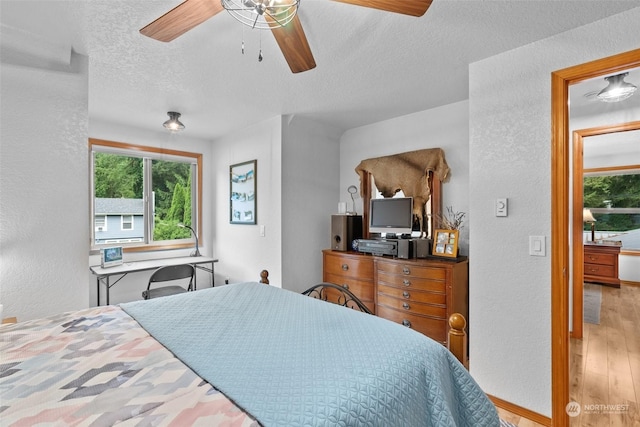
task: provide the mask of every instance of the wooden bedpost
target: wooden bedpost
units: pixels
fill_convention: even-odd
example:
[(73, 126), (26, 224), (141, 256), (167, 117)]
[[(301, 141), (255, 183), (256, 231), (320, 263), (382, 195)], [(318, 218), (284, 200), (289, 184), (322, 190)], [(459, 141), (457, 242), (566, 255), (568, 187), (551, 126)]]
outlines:
[(458, 313), (453, 313), (449, 319), (449, 335), (448, 339), (449, 349), (460, 362), (468, 369), (467, 348), (467, 335), (465, 330), (466, 324), (466, 320), (462, 314)]
[(269, 284), (268, 274), (269, 276), (269, 274), (267, 270), (262, 270), (260, 274), (261, 279), (260, 282), (261, 283), (265, 284)]

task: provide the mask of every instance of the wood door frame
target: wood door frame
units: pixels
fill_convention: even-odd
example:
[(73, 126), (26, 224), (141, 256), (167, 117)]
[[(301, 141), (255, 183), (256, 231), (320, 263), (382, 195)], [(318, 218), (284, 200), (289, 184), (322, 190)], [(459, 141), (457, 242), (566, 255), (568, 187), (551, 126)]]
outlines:
[(583, 187), (584, 173), (583, 153), (584, 147), (584, 138), (628, 131), (640, 130), (640, 120), (611, 126), (602, 126), (577, 130), (573, 132), (573, 176), (572, 180), (573, 188), (573, 218), (572, 222), (573, 240), (573, 288), (572, 297), (573, 305), (571, 338), (583, 339), (583, 319), (584, 307), (583, 303), (584, 267), (583, 221), (582, 212), (584, 201), (584, 191)]
[(569, 164), (570, 156), (569, 119), (569, 86), (585, 80), (640, 66), (640, 48), (627, 52), (556, 71), (551, 73), (551, 243), (551, 344), (552, 356), (551, 360), (552, 380), (552, 426), (569, 427), (569, 417), (565, 409), (569, 401), (569, 258), (570, 242), (569, 238), (570, 190), (570, 175)]

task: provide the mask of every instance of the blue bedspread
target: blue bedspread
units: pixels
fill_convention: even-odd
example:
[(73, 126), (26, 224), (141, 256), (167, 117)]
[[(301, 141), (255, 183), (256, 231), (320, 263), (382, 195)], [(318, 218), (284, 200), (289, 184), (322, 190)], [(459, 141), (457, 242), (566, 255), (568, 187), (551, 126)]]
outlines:
[(383, 319), (278, 288), (256, 283), (245, 283), (201, 290), (168, 297), (122, 304), (122, 308), (139, 322), (146, 330), (203, 378), (220, 390), (255, 417), (265, 426), (492, 426), (499, 426), (499, 420), (495, 408), (461, 364), (441, 345), (410, 329)]

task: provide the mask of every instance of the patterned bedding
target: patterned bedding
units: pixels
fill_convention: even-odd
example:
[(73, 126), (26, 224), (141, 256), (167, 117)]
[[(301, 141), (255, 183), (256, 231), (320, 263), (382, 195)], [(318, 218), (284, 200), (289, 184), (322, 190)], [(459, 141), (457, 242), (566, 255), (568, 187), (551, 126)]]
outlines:
[(116, 306), (108, 306), (0, 327), (0, 426), (108, 426), (116, 424), (123, 426), (258, 426), (257, 422), (249, 415), (241, 410), (223, 394), (204, 381), (141, 328), (137, 322)]
[(100, 307), (0, 328), (0, 426), (107, 426), (111, 425), (136, 426), (375, 426), (386, 427), (405, 426), (499, 426), (495, 408), (468, 373), (444, 347), (418, 333), (386, 320), (276, 288), (256, 283), (244, 283), (116, 306)]

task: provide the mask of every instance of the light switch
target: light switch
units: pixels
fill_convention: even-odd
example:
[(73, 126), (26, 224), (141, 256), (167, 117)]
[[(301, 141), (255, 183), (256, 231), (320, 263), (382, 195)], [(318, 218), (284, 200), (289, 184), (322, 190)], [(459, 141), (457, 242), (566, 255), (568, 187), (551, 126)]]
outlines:
[(508, 214), (508, 199), (506, 198), (500, 198), (496, 199), (496, 216), (499, 217), (506, 217)]
[(259, 229), (260, 235), (261, 237), (265, 237), (265, 225), (260, 225)]
[(529, 236), (529, 255), (534, 256), (546, 256), (546, 251), (545, 236)]

